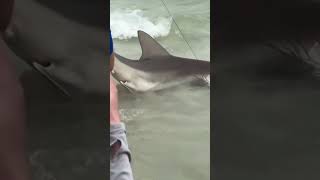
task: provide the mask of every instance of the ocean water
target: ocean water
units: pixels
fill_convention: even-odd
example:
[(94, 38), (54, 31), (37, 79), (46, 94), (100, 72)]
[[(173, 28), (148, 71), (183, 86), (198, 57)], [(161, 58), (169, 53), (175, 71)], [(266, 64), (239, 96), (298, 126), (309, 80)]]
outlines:
[[(148, 93), (140, 95), (133, 95), (129, 93), (123, 88), (119, 88), (120, 111), (123, 121), (127, 124), (128, 137), (133, 157), (133, 168), (135, 179), (144, 180), (204, 180), (210, 178), (210, 92), (208, 88), (183, 87), (183, 86), (174, 90), (170, 90), (159, 93)], [(198, 59), (210, 61), (210, 0), (164, 1), (169, 11), (167, 11), (161, 0), (138, 1), (120, 0), (111, 0), (111, 17), (110, 21), (115, 45), (115, 51), (119, 54), (132, 59), (138, 59), (141, 54), (141, 50), (137, 37), (137, 30), (143, 30), (152, 36), (172, 54), (178, 56)], [(174, 22), (177, 22), (178, 28)]]

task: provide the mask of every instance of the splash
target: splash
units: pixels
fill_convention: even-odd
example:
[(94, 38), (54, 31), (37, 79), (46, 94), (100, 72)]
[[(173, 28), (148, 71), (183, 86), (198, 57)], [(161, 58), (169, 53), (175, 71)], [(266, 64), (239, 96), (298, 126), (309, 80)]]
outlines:
[(172, 18), (168, 17), (160, 17), (155, 20), (152, 20), (145, 16), (144, 17), (143, 11), (142, 11), (138, 9), (132, 10), (128, 9), (122, 10), (118, 9), (112, 12), (111, 11), (110, 19), (110, 23), (111, 29), (113, 36), (113, 38), (120, 39), (120, 40), (129, 39), (137, 37), (137, 32), (138, 30), (142, 30), (146, 32), (152, 36), (153, 38), (162, 37), (168, 36), (170, 32), (172, 23)]

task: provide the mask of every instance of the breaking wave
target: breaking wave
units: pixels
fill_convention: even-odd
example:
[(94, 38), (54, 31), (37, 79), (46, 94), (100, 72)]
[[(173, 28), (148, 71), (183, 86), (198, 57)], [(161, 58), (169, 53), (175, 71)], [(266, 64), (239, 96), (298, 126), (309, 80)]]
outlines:
[(172, 18), (168, 17), (160, 17), (155, 20), (152, 20), (145, 16), (142, 11), (138, 9), (132, 10), (129, 9), (121, 10), (118, 9), (110, 13), (110, 25), (113, 37), (113, 38), (122, 40), (137, 37), (137, 31), (142, 30), (150, 34), (153, 38), (162, 37), (168, 36), (170, 32), (172, 23)]

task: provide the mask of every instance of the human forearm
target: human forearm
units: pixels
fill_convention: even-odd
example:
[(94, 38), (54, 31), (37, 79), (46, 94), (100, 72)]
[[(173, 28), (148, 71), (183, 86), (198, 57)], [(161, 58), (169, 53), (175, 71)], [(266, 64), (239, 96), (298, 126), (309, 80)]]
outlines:
[(118, 94), (117, 89), (115, 84), (111, 78), (111, 73), (110, 76), (110, 124), (119, 124), (120, 122), (120, 116), (118, 108)]
[(110, 150), (111, 148), (110, 157), (110, 180), (133, 180), (132, 171), (130, 161), (131, 158), (126, 135), (126, 131), (124, 123), (121, 123), (120, 118), (118, 107), (118, 98), (117, 89), (113, 81), (110, 78)]

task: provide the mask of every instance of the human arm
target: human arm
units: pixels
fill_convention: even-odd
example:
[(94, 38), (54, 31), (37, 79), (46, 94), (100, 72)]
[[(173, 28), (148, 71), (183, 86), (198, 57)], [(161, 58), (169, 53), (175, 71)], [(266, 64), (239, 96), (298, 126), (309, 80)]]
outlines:
[(110, 180), (133, 180), (132, 170), (130, 162), (131, 160), (130, 151), (128, 145), (126, 134), (126, 129), (124, 123), (120, 122), (120, 117), (118, 109), (118, 99), (117, 90), (115, 84), (111, 78), (110, 81), (110, 149), (111, 147), (110, 156)]
[[(115, 83), (112, 79), (110, 73), (110, 132), (110, 180), (133, 180), (133, 176), (130, 162), (131, 160), (131, 155), (128, 145), (126, 134), (126, 129), (124, 123), (121, 122), (120, 116), (118, 108), (118, 92)], [(113, 45), (112, 46), (111, 32), (110, 34), (110, 66), (109, 71), (111, 72), (114, 62)]]

